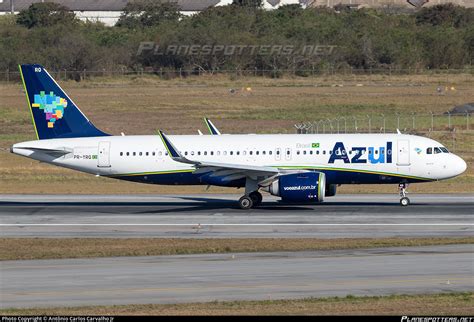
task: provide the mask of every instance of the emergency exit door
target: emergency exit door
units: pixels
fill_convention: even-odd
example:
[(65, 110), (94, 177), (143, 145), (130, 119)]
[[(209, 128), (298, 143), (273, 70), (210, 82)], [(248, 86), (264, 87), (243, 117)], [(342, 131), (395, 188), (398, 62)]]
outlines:
[(410, 144), (409, 140), (398, 140), (397, 149), (397, 165), (400, 166), (409, 166), (410, 164)]

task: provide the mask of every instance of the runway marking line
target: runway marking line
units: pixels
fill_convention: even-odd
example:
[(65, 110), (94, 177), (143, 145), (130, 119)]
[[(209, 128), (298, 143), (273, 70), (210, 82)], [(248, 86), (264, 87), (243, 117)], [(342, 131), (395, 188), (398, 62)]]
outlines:
[(248, 223), (244, 224), (232, 223), (158, 223), (146, 223), (142, 224), (138, 223), (113, 223), (109, 224), (75, 223), (42, 224), (28, 223), (25, 224), (19, 223), (13, 224), (0, 224), (0, 227), (37, 226), (191, 226), (195, 228), (209, 226), (474, 226), (474, 223), (327, 223), (313, 224), (309, 223), (305, 224), (281, 223)]

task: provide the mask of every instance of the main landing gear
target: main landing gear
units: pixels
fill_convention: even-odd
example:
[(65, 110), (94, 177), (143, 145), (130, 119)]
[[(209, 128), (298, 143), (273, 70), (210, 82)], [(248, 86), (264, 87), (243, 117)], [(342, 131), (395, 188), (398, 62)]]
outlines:
[(248, 209), (256, 207), (260, 205), (263, 199), (262, 194), (257, 191), (254, 191), (250, 193), (250, 194), (242, 196), (239, 200), (239, 205), (241, 209)]
[(398, 187), (399, 189), (399, 194), (401, 198), (400, 201), (400, 205), (404, 207), (408, 206), (410, 203), (410, 199), (405, 195), (407, 194), (406, 190), (408, 186), (408, 184), (404, 183), (400, 183)]

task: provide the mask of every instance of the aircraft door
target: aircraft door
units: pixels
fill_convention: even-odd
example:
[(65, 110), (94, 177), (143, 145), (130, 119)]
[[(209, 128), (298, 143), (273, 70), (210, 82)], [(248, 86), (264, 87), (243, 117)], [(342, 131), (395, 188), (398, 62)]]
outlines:
[(397, 147), (397, 165), (400, 166), (409, 166), (410, 164), (410, 145), (409, 140), (398, 140)]
[(104, 142), (99, 142), (98, 151), (98, 167), (110, 167), (110, 142), (106, 141), (102, 141)]

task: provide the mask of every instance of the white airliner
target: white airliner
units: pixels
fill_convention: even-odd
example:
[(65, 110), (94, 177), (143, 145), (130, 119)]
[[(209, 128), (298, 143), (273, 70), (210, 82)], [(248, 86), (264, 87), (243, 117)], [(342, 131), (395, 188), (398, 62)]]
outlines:
[(166, 135), (160, 131), (158, 135), (138, 136), (112, 136), (97, 129), (78, 108), (44, 68), (39, 65), (21, 65), (20, 70), (38, 140), (13, 144), (10, 152), (43, 162), (100, 176), (151, 184), (178, 185), (212, 185), (230, 187), (245, 187), (245, 194), (239, 200), (240, 208), (247, 209), (258, 206), (262, 201), (261, 189), (279, 197), (285, 202), (298, 203), (322, 202), (325, 197), (335, 196), (338, 184), (398, 184), (400, 191), (400, 205), (407, 206), (410, 202), (406, 195), (407, 183), (436, 181), (457, 176), (466, 171), (466, 164), (461, 158), (450, 152), (440, 143), (425, 137), (400, 134), (371, 134), (235, 135), (221, 134), (211, 122), (210, 133), (216, 135)]

